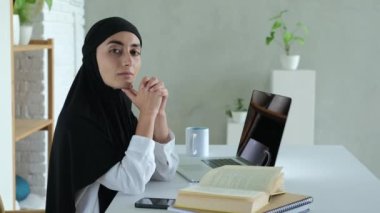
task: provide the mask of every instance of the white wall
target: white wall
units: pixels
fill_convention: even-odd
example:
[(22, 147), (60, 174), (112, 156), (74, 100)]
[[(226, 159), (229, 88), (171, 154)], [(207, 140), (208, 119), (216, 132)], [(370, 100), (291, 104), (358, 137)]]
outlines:
[[(53, 38), (55, 43), (55, 104), (54, 108), (55, 113), (54, 117), (57, 118), (69, 88), (81, 61), (81, 56), (80, 49), (82, 44), (84, 33), (83, 27), (84, 23), (84, 0), (55, 0), (51, 12), (45, 8), (42, 16), (36, 22), (34, 26), (33, 38), (37, 39), (46, 38)], [(13, 166), (12, 159), (14, 151), (14, 145), (12, 138), (12, 114), (11, 81), (11, 74), (10, 23), (10, 0), (0, 1), (0, 16), (2, 21), (0, 37), (0, 62), (1, 66), (0, 79), (0, 166), (0, 192), (6, 209), (13, 209), (13, 189), (15, 178), (13, 175)], [(25, 53), (17, 54), (15, 67), (23, 72), (21, 75), (19, 70), (15, 75), (16, 93), (16, 113), (18, 117), (36, 118), (46, 116), (46, 113), (43, 93), (46, 93), (46, 87), (43, 82), (44, 68), (46, 68), (46, 59), (40, 51), (35, 53)], [(28, 179), (31, 184), (32, 191), (39, 194), (45, 194), (44, 183), (47, 180), (43, 173), (45, 169), (43, 162), (43, 154), (46, 154), (44, 141), (47, 137), (42, 134), (36, 134), (26, 139), (17, 143), (17, 173)]]
[(302, 20), (311, 30), (304, 46), (296, 48), (302, 55), (300, 69), (312, 69), (317, 71), (315, 143), (320, 144), (342, 144), (352, 152), (380, 178), (380, 168), (378, 150), (380, 150), (379, 111), (380, 106), (379, 65), (380, 49), (378, 20), (380, 20), (380, 0), (364, 0), (359, 2), (355, 0), (269, 0), (261, 1), (241, 0), (237, 1), (223, 0), (152, 0), (148, 1), (130, 0), (115, 0), (112, 4), (102, 0), (92, 0), (90, 4), (85, 5), (87, 28), (98, 19), (109, 16), (122, 16), (135, 23), (141, 32), (143, 40), (143, 66), (142, 75), (157, 75), (163, 79), (170, 91), (170, 101), (168, 107), (170, 124), (177, 136), (178, 143), (183, 143), (185, 126), (196, 125), (210, 126), (211, 143), (225, 143), (225, 106), (238, 96), (248, 99), (253, 88), (265, 90), (269, 89), (270, 70), (279, 68), (278, 56), (282, 51), (276, 46), (265, 47), (264, 41), (271, 24), (268, 19), (280, 10), (289, 9), (288, 19), (292, 21)]
[[(0, 3), (0, 17), (2, 28), (0, 35), (0, 62), (1, 66), (0, 73), (0, 140), (0, 175), (1, 179), (0, 184), (0, 193), (6, 209), (13, 208), (13, 183), (15, 180), (13, 176), (13, 157), (12, 128), (12, 123), (11, 125), (12, 118), (11, 85), (11, 47), (10, 45), (11, 39), (9, 31), (10, 31), (10, 0), (2, 0)], [(2, 33), (4, 29), (5, 33)]]
[(81, 49), (84, 38), (84, 0), (54, 0), (52, 9), (51, 11), (45, 10), (41, 27), (43, 29), (42, 38), (54, 38), (55, 63), (54, 94), (55, 99), (54, 108), (54, 118), (56, 122), (61, 109), (69, 89), (82, 61)]

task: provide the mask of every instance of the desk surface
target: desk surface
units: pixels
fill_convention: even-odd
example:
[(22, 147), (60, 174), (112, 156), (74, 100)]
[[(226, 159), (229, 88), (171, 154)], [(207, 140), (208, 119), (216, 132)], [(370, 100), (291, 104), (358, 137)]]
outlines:
[[(277, 161), (276, 166), (282, 166), (285, 174), (285, 190), (291, 192), (305, 194), (313, 196), (314, 200), (311, 206), (311, 212), (380, 212), (380, 181), (363, 165), (349, 152), (343, 146), (311, 145), (283, 145), (280, 150)], [(174, 180), (167, 182), (160, 182), (152, 181), (147, 184), (145, 193), (133, 196), (120, 193), (117, 194), (107, 211), (108, 213), (135, 212), (167, 212), (167, 211), (143, 209), (135, 209), (134, 202), (143, 197), (160, 197), (175, 198), (178, 189), (191, 185), (187, 181), (177, 174)], [(236, 146), (214, 145), (210, 147), (210, 156), (222, 156), (235, 155)], [(184, 153), (184, 145), (177, 145), (177, 150), (179, 154)]]

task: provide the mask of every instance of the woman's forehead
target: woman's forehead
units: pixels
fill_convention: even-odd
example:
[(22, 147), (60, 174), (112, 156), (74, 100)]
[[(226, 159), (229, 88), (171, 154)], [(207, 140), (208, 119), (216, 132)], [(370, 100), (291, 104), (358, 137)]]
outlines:
[(124, 31), (122, 31), (114, 34), (106, 39), (104, 43), (108, 44), (113, 43), (119, 44), (122, 45), (136, 45), (141, 46), (139, 38), (134, 34), (130, 32)]

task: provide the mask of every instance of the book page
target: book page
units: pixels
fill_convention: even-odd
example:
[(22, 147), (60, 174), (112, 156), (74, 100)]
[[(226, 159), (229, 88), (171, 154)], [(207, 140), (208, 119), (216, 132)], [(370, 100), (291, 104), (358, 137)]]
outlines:
[(200, 181), (199, 185), (203, 186), (236, 189), (263, 191), (269, 194), (273, 194), (277, 192), (282, 191), (283, 181), (284, 183), (283, 173), (281, 172), (282, 168), (280, 167), (272, 167), (250, 166), (224, 166), (212, 170), (205, 175)]

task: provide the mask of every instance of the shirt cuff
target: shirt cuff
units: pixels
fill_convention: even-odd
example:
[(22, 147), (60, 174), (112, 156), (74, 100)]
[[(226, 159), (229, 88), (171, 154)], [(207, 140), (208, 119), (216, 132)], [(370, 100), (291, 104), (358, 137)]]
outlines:
[(129, 146), (127, 150), (127, 151), (132, 152), (138, 153), (142, 154), (143, 157), (145, 153), (153, 152), (155, 146), (155, 142), (152, 139), (145, 137), (137, 135), (135, 135), (131, 138)]

